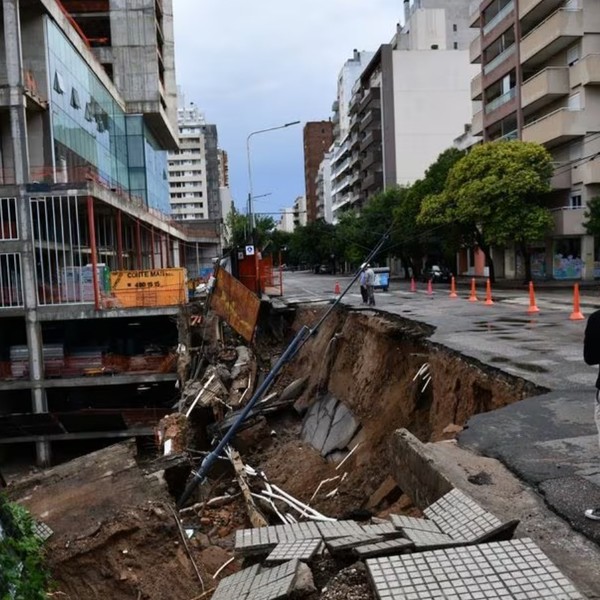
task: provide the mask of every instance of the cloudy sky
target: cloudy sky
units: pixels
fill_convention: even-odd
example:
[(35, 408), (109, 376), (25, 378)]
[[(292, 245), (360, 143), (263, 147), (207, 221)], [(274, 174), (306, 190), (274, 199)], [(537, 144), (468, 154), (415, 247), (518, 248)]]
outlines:
[(345, 61), (352, 56), (353, 49), (374, 50), (391, 39), (402, 12), (402, 0), (173, 0), (178, 84), (183, 88), (187, 101), (192, 101), (204, 111), (208, 122), (217, 123), (220, 146), (229, 153), (230, 182), (236, 206), (244, 210), (248, 187), (246, 139), (250, 132), (297, 120), (303, 121), (301, 125), (253, 137), (251, 144), (252, 170), (255, 196), (270, 193), (269, 197), (255, 201), (255, 212), (269, 212), (292, 206), (296, 196), (304, 194), (302, 128), (306, 121), (328, 119), (336, 91), (337, 76)]

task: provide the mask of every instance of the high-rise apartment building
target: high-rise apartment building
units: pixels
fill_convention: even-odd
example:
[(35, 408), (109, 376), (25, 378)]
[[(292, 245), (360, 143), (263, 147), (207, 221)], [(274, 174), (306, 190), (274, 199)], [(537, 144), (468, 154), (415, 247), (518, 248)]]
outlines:
[[(332, 106), (332, 121), (334, 125), (334, 143), (330, 149), (331, 159), (330, 169), (331, 173), (331, 185), (332, 204), (340, 208), (347, 205), (350, 200), (350, 180), (348, 171), (350, 162), (350, 156), (348, 139), (350, 130), (350, 105), (352, 97), (352, 91), (360, 74), (374, 56), (374, 52), (359, 51), (355, 49), (352, 58), (348, 59), (340, 71), (337, 83), (337, 96)], [(332, 220), (336, 219), (332, 212)]]
[[(477, 34), (471, 45), (470, 57), (480, 70), (471, 83), (471, 98), (483, 106), (473, 116), (472, 132), (483, 136), (484, 140), (519, 139), (541, 143), (551, 151), (556, 165), (549, 205), (555, 215), (555, 226), (552, 235), (532, 249), (534, 275), (559, 279), (591, 279), (600, 275), (600, 249), (595, 246), (593, 237), (586, 235), (583, 225), (587, 201), (600, 193), (600, 168), (595, 159), (600, 151), (600, 87), (600, 41), (600, 4), (593, 0), (484, 0), (473, 5), (470, 21)], [(514, 248), (498, 254), (495, 264), (498, 274), (508, 277), (523, 276), (523, 266)]]
[(219, 182), (219, 187), (229, 187), (229, 170), (228, 155), (226, 151), (222, 149), (218, 149), (218, 160)]
[(424, 175), (425, 171), (441, 152), (451, 146), (455, 137), (471, 119), (471, 110), (469, 82), (475, 71), (469, 60), (469, 42), (473, 34), (469, 29), (469, 0), (421, 0), (412, 4), (405, 2), (405, 24), (399, 27), (391, 43), (382, 45), (362, 71), (354, 86), (349, 108), (349, 135), (338, 143), (332, 162), (332, 185), (334, 221), (339, 213), (350, 208), (360, 209), (376, 194), (392, 186), (410, 184)]
[(324, 156), (319, 167), (316, 179), (317, 197), (317, 219), (322, 219), (329, 223), (333, 222), (332, 207), (331, 180), (331, 153), (327, 152)]
[(306, 226), (308, 222), (307, 215), (307, 201), (305, 196), (298, 196), (294, 202), (293, 213), (293, 222), (294, 228)]
[(304, 164), (306, 199), (307, 221), (312, 222), (317, 219), (317, 190), (316, 179), (321, 161), (331, 145), (333, 140), (333, 125), (331, 121), (319, 121), (317, 122), (307, 122), (304, 127), (303, 134), (304, 156)]
[(210, 234), (191, 234), (168, 218), (167, 150), (177, 146), (176, 123), (171, 121), (171, 101), (175, 96), (173, 64), (171, 0), (104, 1), (2, 0), (0, 24), (0, 230), (0, 444), (3, 456), (36, 457), (41, 465), (51, 461), (51, 444), (59, 441), (71, 448), (77, 440), (106, 440), (153, 434), (153, 424), (169, 411), (176, 375), (169, 349), (177, 344), (177, 331), (172, 319), (185, 292), (184, 280), (174, 282), (163, 270), (182, 265), (204, 266), (199, 261), (203, 245), (215, 242)]
[(222, 220), (222, 211), (219, 195), (220, 180), (222, 175), (219, 160), (217, 125), (207, 124), (203, 113), (192, 103), (178, 108), (179, 150), (169, 153), (169, 179), (172, 215), (175, 220)]

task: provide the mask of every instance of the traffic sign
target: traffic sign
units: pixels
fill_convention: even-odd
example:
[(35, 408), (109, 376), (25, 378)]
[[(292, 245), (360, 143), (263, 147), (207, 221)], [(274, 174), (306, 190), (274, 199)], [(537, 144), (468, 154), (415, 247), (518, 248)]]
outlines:
[(247, 245), (245, 248), (246, 257), (247, 256), (253, 256), (255, 253), (255, 249), (254, 245)]

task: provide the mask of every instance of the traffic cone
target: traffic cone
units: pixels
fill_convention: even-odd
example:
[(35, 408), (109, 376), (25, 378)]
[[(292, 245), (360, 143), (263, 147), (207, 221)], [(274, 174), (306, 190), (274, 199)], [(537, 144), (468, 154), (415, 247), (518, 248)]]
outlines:
[(572, 320), (584, 320), (585, 318), (580, 309), (580, 303), (579, 284), (575, 282), (574, 287), (574, 304), (573, 311), (568, 319)]
[(410, 290), (411, 292), (415, 292), (417, 291), (416, 287), (416, 283), (414, 277), (411, 278)]
[(341, 291), (340, 287), (339, 282), (336, 281), (334, 289), (334, 293), (335, 295), (339, 295), (341, 292)]
[(427, 289), (427, 293), (428, 295), (432, 295), (433, 294), (432, 281), (430, 278), (428, 281)]
[(471, 285), (471, 291), (469, 299), (468, 298), (469, 302), (477, 302), (478, 300), (477, 296), (476, 295), (476, 282), (475, 278), (472, 278)]
[(458, 296), (456, 290), (456, 285), (455, 278), (453, 275), (451, 278), (451, 287), (449, 297), (452, 298), (458, 298)]
[(541, 310), (537, 307), (535, 297), (534, 286), (532, 281), (530, 281), (529, 284), (529, 294), (530, 302), (528, 311), (526, 311), (530, 314), (533, 313), (537, 313)]
[(493, 305), (494, 303), (492, 299), (491, 284), (489, 277), (486, 282), (486, 296), (485, 305)]

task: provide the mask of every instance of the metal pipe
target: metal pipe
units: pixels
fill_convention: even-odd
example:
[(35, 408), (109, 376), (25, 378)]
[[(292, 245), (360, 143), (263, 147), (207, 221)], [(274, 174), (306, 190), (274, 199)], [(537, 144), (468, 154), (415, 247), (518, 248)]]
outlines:
[(122, 219), (122, 214), (121, 210), (117, 209), (117, 217), (116, 221), (117, 225), (117, 242), (118, 264), (118, 269), (123, 271), (123, 242)]
[(248, 403), (244, 408), (240, 415), (227, 432), (215, 449), (205, 457), (201, 464), (199, 469), (185, 489), (177, 505), (180, 508), (184, 505), (198, 485), (203, 482), (213, 464), (236, 433), (255, 405), (269, 387), (281, 369), (296, 353), (308, 338), (312, 331), (304, 325), (299, 331)]

